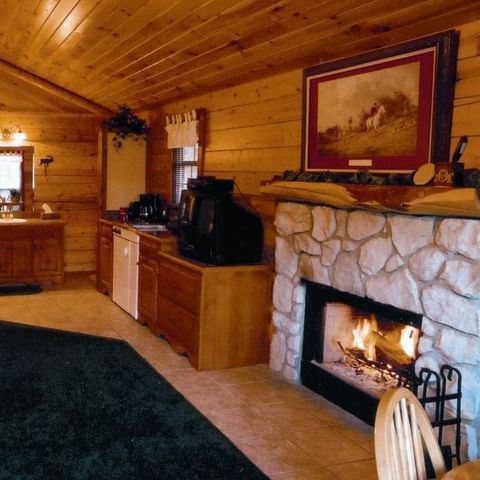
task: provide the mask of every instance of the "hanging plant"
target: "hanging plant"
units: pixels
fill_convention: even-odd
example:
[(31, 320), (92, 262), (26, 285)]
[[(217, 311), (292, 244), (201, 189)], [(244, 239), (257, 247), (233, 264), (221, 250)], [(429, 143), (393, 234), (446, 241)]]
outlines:
[(151, 130), (147, 125), (146, 121), (135, 114), (127, 105), (124, 104), (119, 106), (118, 110), (112, 117), (101, 122), (101, 125), (114, 133), (113, 142), (115, 149), (119, 150), (122, 146), (125, 138), (132, 135), (138, 137), (145, 138), (150, 134)]

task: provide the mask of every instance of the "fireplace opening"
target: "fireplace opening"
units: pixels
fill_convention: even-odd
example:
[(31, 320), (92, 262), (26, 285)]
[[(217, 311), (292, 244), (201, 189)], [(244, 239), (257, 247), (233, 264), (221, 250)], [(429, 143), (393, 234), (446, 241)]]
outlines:
[(305, 321), (301, 369), (301, 380), (303, 384), (369, 423), (373, 424), (378, 401), (382, 394), (389, 389), (397, 386), (410, 384), (414, 376), (414, 364), (418, 355), (417, 346), (421, 330), (421, 315), (377, 302), (329, 287), (307, 281)]

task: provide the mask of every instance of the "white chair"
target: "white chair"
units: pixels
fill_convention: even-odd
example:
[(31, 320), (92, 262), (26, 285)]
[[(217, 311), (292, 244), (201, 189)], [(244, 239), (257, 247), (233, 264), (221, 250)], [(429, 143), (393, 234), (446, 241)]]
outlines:
[(427, 480), (425, 457), (425, 451), (428, 452), (435, 474), (435, 479), (440, 479), (446, 472), (446, 466), (436, 437), (428, 417), (421, 404), (412, 392), (405, 388), (397, 388), (389, 391), (381, 398), (375, 420), (375, 431), (374, 435), (377, 472), (379, 480)]

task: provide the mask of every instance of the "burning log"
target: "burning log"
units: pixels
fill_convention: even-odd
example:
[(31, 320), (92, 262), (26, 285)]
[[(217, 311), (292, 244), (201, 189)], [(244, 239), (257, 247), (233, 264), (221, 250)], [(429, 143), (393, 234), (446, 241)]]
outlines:
[(375, 331), (372, 331), (368, 333), (365, 343), (373, 343), (375, 346), (375, 358), (368, 358), (365, 350), (355, 347), (345, 348), (339, 341), (338, 343), (344, 355), (345, 363), (349, 364), (358, 374), (362, 374), (362, 367), (366, 366), (375, 368), (380, 372), (382, 376), (385, 374), (394, 376), (413, 363), (413, 359), (408, 355), (404, 351), (400, 345), (391, 341), (385, 336)]
[(377, 351), (377, 355), (382, 358), (385, 362), (390, 364), (394, 369), (399, 370), (412, 363), (412, 358), (405, 353), (401, 346), (391, 342), (384, 336), (374, 331), (369, 334), (374, 337), (375, 347)]

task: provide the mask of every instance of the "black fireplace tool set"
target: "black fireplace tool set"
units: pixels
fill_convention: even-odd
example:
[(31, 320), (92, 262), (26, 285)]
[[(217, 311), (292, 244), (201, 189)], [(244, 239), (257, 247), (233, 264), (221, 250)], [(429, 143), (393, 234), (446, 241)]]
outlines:
[[(438, 440), (448, 469), (453, 468), (453, 459), (455, 459), (457, 465), (461, 463), (460, 453), (461, 437), (461, 414), (462, 380), (461, 372), (457, 369), (448, 365), (443, 365), (438, 373), (424, 366), (415, 377), (405, 385), (398, 385), (411, 388), (430, 417), (432, 426), (437, 429), (438, 435)], [(443, 444), (446, 428), (450, 426), (454, 427), (455, 448)]]

